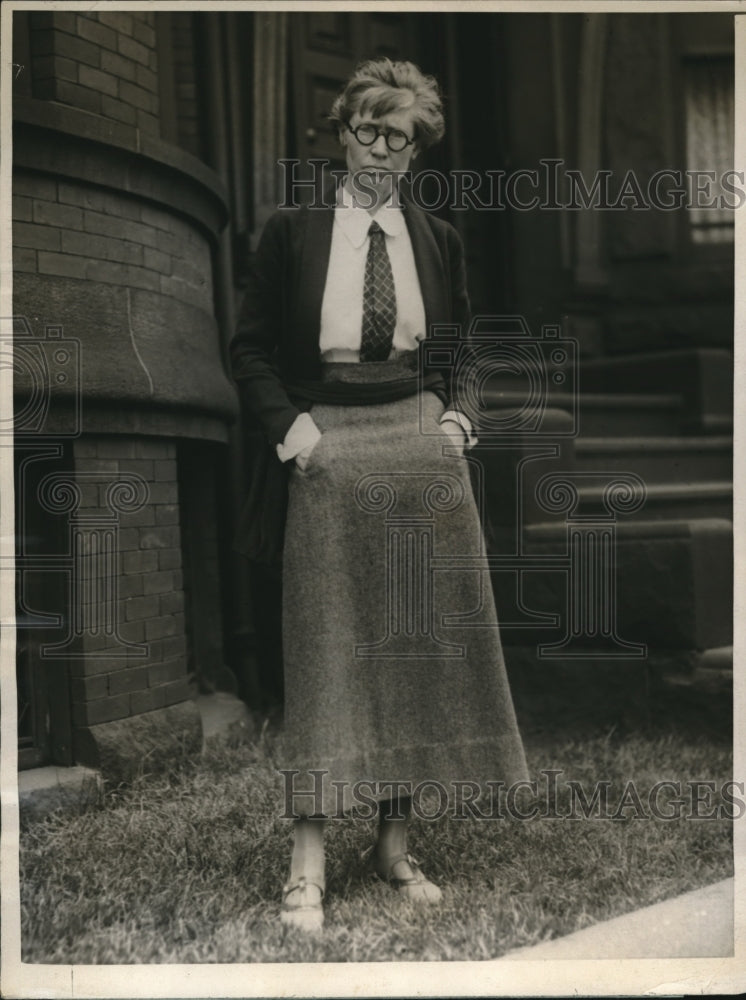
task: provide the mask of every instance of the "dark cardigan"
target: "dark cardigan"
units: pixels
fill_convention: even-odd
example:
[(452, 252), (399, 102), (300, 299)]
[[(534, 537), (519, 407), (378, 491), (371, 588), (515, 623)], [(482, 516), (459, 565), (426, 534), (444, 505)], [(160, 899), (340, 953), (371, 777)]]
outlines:
[[(269, 446), (253, 463), (249, 496), (240, 519), (235, 547), (254, 560), (276, 565), (281, 554), (287, 499), (287, 469), (278, 459), (274, 447), (282, 442), (300, 412), (309, 410), (314, 399), (324, 398), (310, 387), (320, 384), (321, 364), (319, 345), (321, 308), (329, 261), (334, 213), (333, 207), (280, 209), (268, 220), (257, 249), (231, 349), (232, 373), (239, 387), (242, 404), (261, 421)], [(403, 210), (413, 250), (425, 311), (428, 335), (435, 324), (455, 326), (465, 338), (470, 318), (462, 242), (452, 225), (429, 215), (402, 197)], [(453, 392), (448, 371), (429, 374), (428, 383), (448, 406)], [(385, 397), (372, 395), (367, 402), (384, 401)], [(410, 391), (417, 391), (418, 383), (414, 378)], [(361, 397), (347, 402), (365, 402)]]

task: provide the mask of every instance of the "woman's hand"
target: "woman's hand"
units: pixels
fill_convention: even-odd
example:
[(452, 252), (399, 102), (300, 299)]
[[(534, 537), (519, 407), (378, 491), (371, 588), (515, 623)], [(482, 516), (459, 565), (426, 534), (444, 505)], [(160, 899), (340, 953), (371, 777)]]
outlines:
[(299, 414), (287, 433), (283, 442), (277, 446), (278, 456), (283, 463), (294, 459), (297, 467), (303, 471), (305, 469), (312, 451), (322, 436), (320, 431), (309, 413), (305, 412)]
[(452, 444), (458, 448), (460, 455), (463, 455), (467, 439), (465, 430), (458, 422), (454, 420), (447, 419), (440, 422), (440, 426), (443, 431), (449, 438)]
[(297, 466), (301, 471), (305, 471), (312, 452), (318, 443), (318, 438), (317, 441), (301, 450), (295, 457), (295, 461)]

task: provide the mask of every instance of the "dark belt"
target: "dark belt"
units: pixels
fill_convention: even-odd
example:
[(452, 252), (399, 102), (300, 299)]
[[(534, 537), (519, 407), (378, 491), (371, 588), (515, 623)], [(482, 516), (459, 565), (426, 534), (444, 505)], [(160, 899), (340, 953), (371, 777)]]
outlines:
[(421, 377), (417, 374), (381, 382), (332, 381), (318, 380), (304, 380), (285, 384), (286, 393), (296, 405), (318, 403), (344, 405), (372, 405), (393, 402), (414, 395), (420, 391), (428, 390), (436, 392), (441, 398), (445, 398), (445, 386), (443, 376), (436, 371)]

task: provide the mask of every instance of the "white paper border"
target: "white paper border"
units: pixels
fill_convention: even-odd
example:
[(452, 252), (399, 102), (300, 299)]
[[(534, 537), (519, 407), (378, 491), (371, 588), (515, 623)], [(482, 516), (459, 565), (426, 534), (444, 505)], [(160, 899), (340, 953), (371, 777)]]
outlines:
[[(2, 932), (0, 937), (1, 991), (5, 997), (76, 998), (333, 996), (501, 996), (735, 993), (746, 989), (744, 938), (746, 899), (738, 891), (743, 879), (746, 832), (743, 821), (735, 823), (735, 954), (733, 958), (564, 961), (510, 961), (305, 964), (65, 966), (21, 963), (18, 864), (17, 738), (15, 680), (15, 639), (7, 625), (14, 617), (14, 576), (11, 561), (14, 531), (13, 467), (9, 449), (0, 449), (0, 653), (1, 711), (0, 789), (2, 793), (2, 838), (0, 852)], [(11, 234), (12, 10), (115, 10), (304, 11), (328, 9), (451, 12), (652, 13), (732, 12), (735, 17), (736, 115), (735, 170), (746, 170), (746, 2), (739, 0), (679, 0), (587, 2), (583, 0), (532, 0), (501, 2), (427, 0), (422, 3), (355, 0), (343, 4), (331, 2), (198, 2), (103, 2), (81, 3), (5, 0), (0, 11), (0, 318), (12, 317)], [(741, 389), (746, 383), (746, 206), (735, 210), (735, 328), (734, 523), (735, 565), (740, 568), (743, 549), (743, 458), (739, 448), (746, 405)], [(746, 601), (736, 573), (734, 655), (734, 779), (746, 776), (744, 742), (737, 723), (743, 719), (744, 687), (737, 668), (746, 630)], [(0, 419), (12, 412), (11, 374), (0, 367)]]

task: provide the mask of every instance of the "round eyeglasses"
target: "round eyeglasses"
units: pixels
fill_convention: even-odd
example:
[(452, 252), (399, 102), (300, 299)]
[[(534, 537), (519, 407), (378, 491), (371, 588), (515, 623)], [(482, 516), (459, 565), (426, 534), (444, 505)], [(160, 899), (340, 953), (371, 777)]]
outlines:
[(371, 123), (361, 123), (356, 127), (346, 126), (360, 144), (367, 146), (374, 145), (380, 134), (384, 136), (387, 147), (392, 152), (401, 152), (409, 145), (413, 144), (414, 140), (409, 138), (404, 131), (397, 129), (381, 129)]

